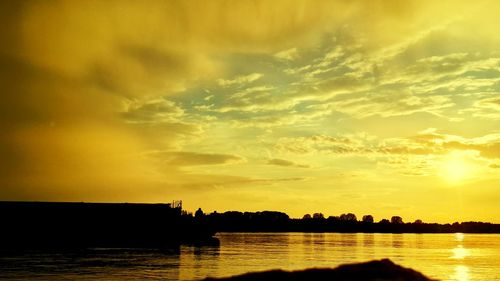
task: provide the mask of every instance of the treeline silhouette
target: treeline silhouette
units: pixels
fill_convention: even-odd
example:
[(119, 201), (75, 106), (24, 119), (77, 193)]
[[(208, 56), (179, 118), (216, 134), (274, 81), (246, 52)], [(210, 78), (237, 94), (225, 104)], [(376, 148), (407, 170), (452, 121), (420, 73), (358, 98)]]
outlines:
[(496, 224), (481, 222), (456, 222), (451, 224), (425, 223), (419, 220), (406, 224), (401, 216), (394, 216), (390, 219), (385, 219), (375, 222), (373, 216), (369, 215), (363, 216), (361, 220), (358, 220), (355, 214), (349, 213), (343, 214), (339, 216), (330, 216), (326, 218), (321, 213), (307, 214), (301, 219), (290, 218), (286, 213), (274, 211), (250, 212), (229, 211), (222, 213), (215, 212), (208, 214), (204, 214), (202, 210), (198, 209), (194, 215), (195, 220), (201, 222), (217, 232), (341, 232), (352, 233), (356, 232), (373, 233), (454, 233), (458, 232), (469, 233), (500, 233), (500, 224)]

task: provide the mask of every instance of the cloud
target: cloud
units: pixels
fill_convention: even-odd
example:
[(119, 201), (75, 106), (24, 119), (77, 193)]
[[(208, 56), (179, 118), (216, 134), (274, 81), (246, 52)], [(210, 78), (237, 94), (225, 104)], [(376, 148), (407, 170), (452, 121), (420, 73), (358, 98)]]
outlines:
[(476, 138), (466, 138), (459, 136), (434, 133), (432, 134), (424, 134), (405, 139), (394, 139), (383, 147), (379, 147), (378, 151), (393, 154), (404, 154), (427, 155), (442, 155), (450, 152), (454, 150), (460, 150), (465, 151), (469, 150), (478, 152), (481, 157), (493, 159), (500, 158), (500, 137), (496, 134), (487, 135)]
[(202, 175), (201, 177), (198, 175), (190, 175), (192, 178), (192, 180), (182, 183), (181, 187), (188, 190), (203, 191), (203, 190), (208, 191), (214, 192), (214, 190), (219, 190), (222, 188), (228, 188), (228, 190), (234, 191), (236, 187), (249, 186), (253, 188), (258, 186), (262, 186), (277, 185), (281, 183), (294, 182), (299, 182), (308, 180), (308, 178), (300, 177), (276, 178), (256, 178), (236, 176), (224, 175), (209, 175), (211, 176)]
[[(276, 83), (266, 79), (259, 81), (267, 84), (253, 86), (235, 93), (220, 93), (221, 98), (210, 101), (210, 105), (205, 105), (198, 108), (221, 113), (245, 111), (259, 115), (233, 120), (241, 127), (258, 124), (252, 120), (277, 120), (273, 111), (288, 111), (294, 114), (304, 109), (304, 105), (317, 112), (318, 121), (326, 115), (341, 112), (357, 118), (364, 118), (374, 116), (389, 117), (410, 115), (421, 112), (455, 121), (463, 120), (463, 116), (456, 116), (451, 108), (464, 106), (455, 98), (466, 91), (462, 88), (467, 87), (467, 91), (473, 91), (473, 84), (483, 88), (495, 84), (494, 79), (471, 79), (470, 72), (490, 72), (497, 67), (486, 54), (463, 52), (427, 52), (427, 44), (433, 44), (436, 36), (451, 36), (445, 32), (450, 24), (444, 22), (442, 26), (425, 29), (422, 33), (409, 39), (398, 45), (398, 51), (391, 56), (381, 55), (381, 49), (369, 50), (363, 40), (370, 40), (362, 35), (354, 37), (352, 29), (342, 28), (336, 33), (327, 34), (318, 46), (311, 48), (301, 48), (301, 56), (285, 64), (273, 63), (273, 55), (255, 56), (255, 62), (260, 68), (251, 70), (264, 73), (266, 78), (275, 77), (275, 81), (290, 81), (290, 83)], [(263, 122), (258, 122), (260, 127), (282, 126), (283, 122), (269, 122), (264, 126)], [(272, 90), (247, 94), (250, 90), (260, 89), (264, 87), (272, 88)], [(410, 60), (411, 64), (401, 63)], [(311, 121), (303, 119), (296, 121)]]
[(279, 52), (273, 55), (278, 59), (284, 60), (288, 60), (290, 61), (295, 60), (299, 56), (297, 48), (293, 48), (285, 50)]
[(431, 177), (440, 176), (455, 160), (449, 159), (458, 159), (464, 163), (471, 172), (469, 176), (477, 179), (488, 174), (484, 170), (488, 165), (493, 169), (496, 164), (491, 164), (491, 160), (500, 159), (500, 145), (498, 134), (491, 134), (473, 138), (467, 138), (461, 136), (441, 133), (434, 129), (426, 129), (415, 135), (405, 137), (383, 138), (358, 134), (332, 136), (324, 135), (290, 138), (281, 138), (273, 147), (274, 153), (291, 156), (296, 155), (317, 161), (324, 167), (335, 163), (344, 168), (349, 165), (353, 165), (361, 170), (366, 169), (367, 173), (389, 173), (414, 177)]
[(314, 136), (305, 137), (291, 138), (289, 137), (281, 138), (274, 146), (276, 150), (286, 152), (297, 154), (303, 154), (318, 153), (322, 154), (329, 153), (336, 153), (340, 154), (347, 153), (358, 153), (365, 149), (357, 143), (345, 137), (340, 136), (312, 135)]
[[(463, 112), (470, 112), (474, 116), (482, 119), (491, 120), (496, 120), (500, 119), (500, 99), (494, 97), (492, 98), (482, 99), (475, 101), (472, 108), (468, 108), (463, 110)], [(489, 93), (489, 95), (493, 95), (497, 93)]]
[(287, 167), (306, 168), (310, 168), (310, 166), (309, 165), (301, 164), (291, 161), (283, 159), (274, 158), (268, 160), (267, 164), (272, 165), (282, 166)]
[(443, 110), (454, 105), (450, 98), (446, 96), (417, 96), (402, 92), (391, 92), (372, 94), (369, 93), (359, 98), (348, 98), (329, 103), (328, 107), (332, 110), (350, 114), (358, 118), (364, 118), (372, 116), (377, 116), (386, 117), (408, 115), (419, 112), (423, 112), (435, 115), (441, 115)]
[(264, 75), (260, 73), (253, 73), (247, 75), (235, 77), (235, 78), (230, 80), (220, 79), (217, 80), (217, 83), (221, 86), (225, 87), (233, 85), (239, 85), (253, 82), (259, 79)]
[(460, 72), (467, 61), (469, 55), (466, 53), (454, 53), (441, 56), (433, 56), (422, 58), (417, 60), (417, 65), (413, 71), (419, 72), (423, 71), (432, 73), (436, 74), (449, 73), (455, 73)]
[(156, 123), (177, 121), (184, 115), (184, 111), (173, 102), (163, 98), (157, 99), (149, 100), (142, 102), (136, 101), (132, 101), (128, 102), (125, 109), (121, 115), (128, 121), (134, 123), (146, 123), (151, 122)]
[(225, 154), (217, 154), (201, 153), (193, 152), (177, 151), (175, 152), (157, 152), (153, 153), (154, 156), (159, 158), (168, 165), (181, 166), (213, 165), (230, 164), (241, 163), (246, 161), (243, 157), (235, 155)]
[(500, 141), (487, 143), (462, 142), (458, 141), (445, 142), (444, 145), (445, 147), (453, 149), (470, 150), (475, 150), (479, 152), (481, 156), (494, 159), (496, 158), (500, 158)]
[[(38, 1), (0, 1), (0, 83), (3, 89), (0, 98), (0, 200), (163, 201), (169, 198), (196, 200), (194, 204), (216, 201), (206, 199), (234, 197), (225, 187), (247, 186), (248, 194), (263, 198), (274, 207), (273, 196), (294, 189), (293, 196), (311, 198), (331, 193), (331, 183), (324, 174), (334, 174), (336, 187), (351, 191), (358, 186), (378, 187), (394, 169), (409, 174), (431, 175), (432, 160), (455, 150), (463, 151), (486, 166), (499, 158), (497, 128), (498, 110), (496, 94), (500, 91), (497, 19), (498, 5), (490, 1), (459, 2), (401, 1), (310, 1), (306, 0), (266, 1), (156, 1)], [(302, 159), (323, 169), (270, 169), (246, 159), (270, 159), (269, 164), (284, 167), (308, 166), (288, 159)], [(318, 176), (316, 191), (306, 187), (306, 179)], [(440, 129), (420, 134), (415, 133), (428, 124)], [(354, 181), (351, 174), (363, 174), (368, 182)], [(237, 204), (236, 199), (215, 206), (224, 208)], [(290, 176), (287, 172), (304, 173)], [(369, 137), (354, 132), (366, 132)]]
[[(371, 117), (389, 118), (403, 116), (418, 116), (423, 113), (455, 122), (463, 121), (467, 116), (457, 109), (465, 106), (458, 96), (494, 85), (494, 79), (471, 76), (471, 72), (484, 74), (498, 68), (491, 60), (492, 52), (488, 49), (483, 53), (475, 52), (465, 44), (475, 39), (462, 35), (458, 39), (448, 32), (452, 27), (452, 23), (462, 26), (468, 21), (444, 19), (433, 19), (435, 24), (424, 24), (425, 20), (419, 22), (418, 31), (398, 34), (385, 45), (379, 42), (386, 40), (358, 30), (359, 26), (340, 25), (333, 31), (325, 33), (315, 44), (281, 49), (277, 52), (229, 55), (225, 58), (232, 63), (228, 77), (243, 78), (250, 73), (261, 73), (263, 77), (248, 87), (210, 87), (210, 93), (218, 93), (203, 104), (194, 106), (198, 111), (216, 115), (218, 120), (237, 128), (274, 128), (282, 126), (309, 126), (320, 123), (330, 116), (341, 114), (360, 119)], [(451, 41), (459, 39), (461, 48), (443, 49), (430, 48), (438, 43), (435, 38), (446, 38)], [(433, 13), (439, 13), (440, 6), (413, 4), (413, 8), (429, 12), (424, 18)], [(289, 53), (301, 53), (292, 60), (275, 59), (277, 54), (285, 55)], [(377, 23), (383, 26), (400, 18), (390, 13), (394, 18), (388, 21), (382, 20)], [(399, 6), (398, 11), (405, 13), (405, 9)], [(455, 9), (462, 10), (463, 6), (459, 5)], [(253, 62), (249, 67), (248, 60)], [(353, 9), (360, 8), (354, 5)]]
[(348, 154), (371, 155), (396, 155), (429, 156), (443, 155), (455, 150), (468, 150), (477, 151), (481, 157), (493, 159), (500, 158), (500, 138), (497, 133), (476, 138), (466, 138), (454, 135), (440, 134), (433, 130), (427, 130), (414, 136), (402, 138), (372, 139), (361, 138), (358, 136), (351, 136), (347, 137), (339, 136), (328, 136), (322, 135), (306, 137), (290, 138), (281, 138), (274, 147), (277, 151), (298, 154)]
[(498, 109), (500, 110), (500, 98), (493, 98), (491, 99), (486, 99), (481, 101), (480, 103), (485, 104), (489, 106), (489, 105), (494, 106)]
[(210, 101), (209, 105), (198, 106), (195, 108), (201, 111), (222, 113), (241, 112), (246, 112), (250, 114), (253, 114), (261, 112), (265, 112), (272, 113), (280, 110), (293, 108), (292, 107), (298, 103), (295, 100), (286, 98), (284, 99), (278, 95), (279, 89), (273, 86), (265, 85), (261, 85), (240, 89), (234, 89), (236, 90), (218, 98), (217, 101)]

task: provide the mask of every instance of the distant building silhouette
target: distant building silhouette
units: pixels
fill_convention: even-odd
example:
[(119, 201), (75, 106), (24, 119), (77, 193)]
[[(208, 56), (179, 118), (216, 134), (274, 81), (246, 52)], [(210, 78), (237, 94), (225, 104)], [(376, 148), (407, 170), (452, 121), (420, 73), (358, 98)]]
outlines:
[(5, 248), (19, 249), (26, 248), (76, 248), (99, 247), (175, 247), (183, 243), (201, 243), (214, 241), (212, 237), (215, 233), (210, 226), (196, 221), (190, 216), (185, 216), (181, 201), (175, 201), (171, 204), (112, 203), (48, 202), (0, 202), (0, 213), (9, 215), (2, 219), (2, 229), (0, 233), (0, 249)]
[(171, 208), (182, 209), (182, 200), (174, 200), (171, 205)]

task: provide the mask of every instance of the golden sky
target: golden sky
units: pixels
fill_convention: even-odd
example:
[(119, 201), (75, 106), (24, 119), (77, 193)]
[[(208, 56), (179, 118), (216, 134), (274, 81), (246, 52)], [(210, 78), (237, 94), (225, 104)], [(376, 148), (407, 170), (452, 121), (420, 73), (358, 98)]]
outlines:
[(500, 36), (499, 1), (195, 1), (78, 1), (0, 1), (0, 200), (36, 200), (122, 202), (167, 202), (181, 198), (187, 210), (279, 210), (297, 218), (306, 213), (323, 212), (326, 216), (352, 212), (360, 216), (371, 213), (378, 220), (397, 214), (405, 219), (444, 222), (476, 220), (500, 222)]

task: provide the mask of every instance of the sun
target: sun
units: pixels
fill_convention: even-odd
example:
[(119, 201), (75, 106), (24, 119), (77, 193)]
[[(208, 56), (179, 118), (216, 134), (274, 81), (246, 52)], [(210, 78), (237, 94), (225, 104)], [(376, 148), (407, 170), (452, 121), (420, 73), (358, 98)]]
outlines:
[(463, 182), (470, 178), (473, 175), (475, 168), (473, 164), (470, 161), (467, 154), (462, 152), (452, 152), (446, 155), (441, 164), (440, 171), (441, 176), (448, 182), (454, 184), (458, 184)]

